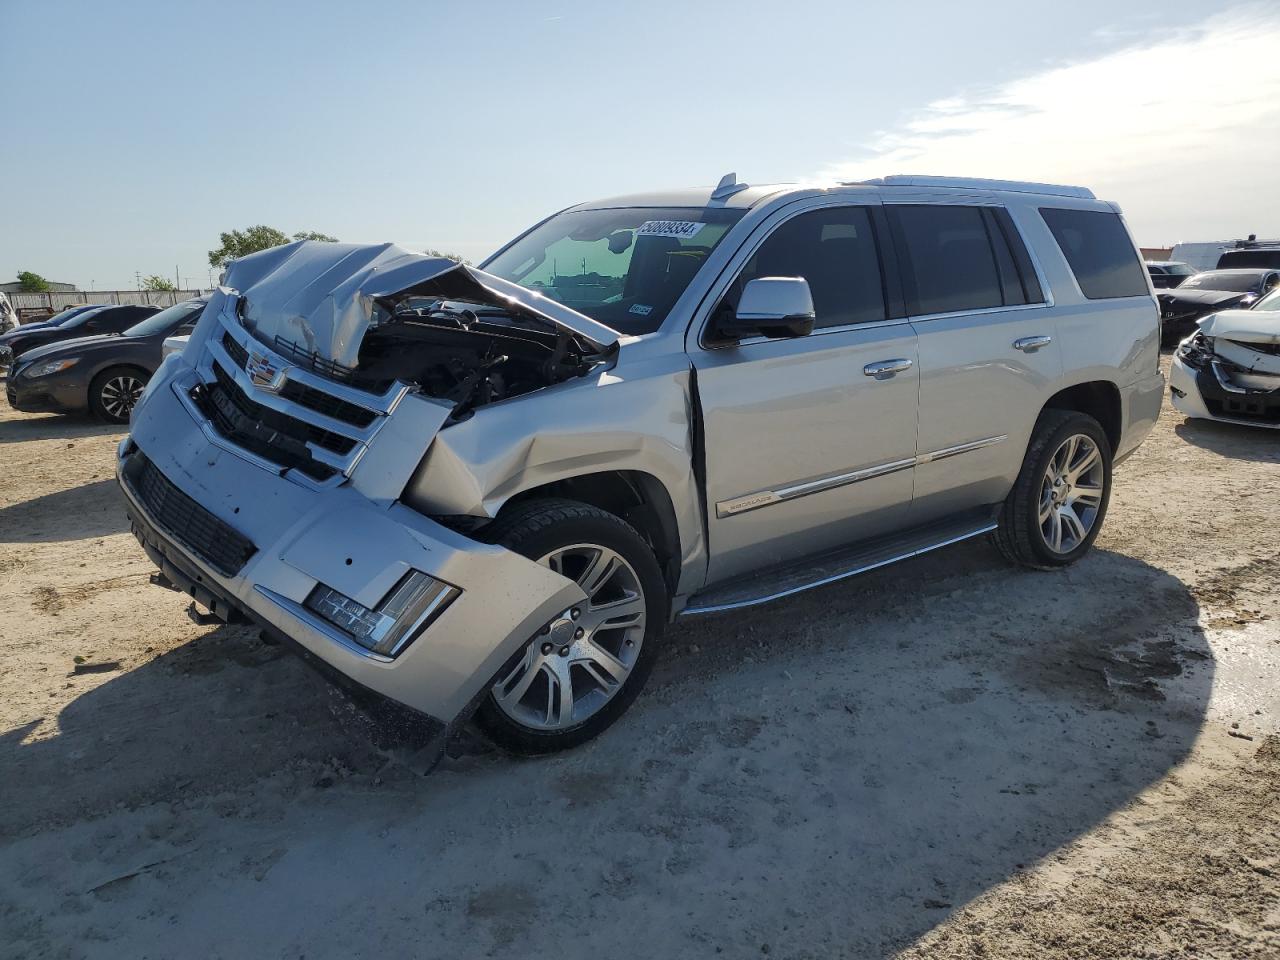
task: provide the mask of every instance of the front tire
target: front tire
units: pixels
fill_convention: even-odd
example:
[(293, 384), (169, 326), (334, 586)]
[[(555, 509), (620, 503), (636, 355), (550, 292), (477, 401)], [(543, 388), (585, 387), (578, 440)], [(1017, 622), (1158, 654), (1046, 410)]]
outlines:
[(93, 380), (89, 389), (89, 405), (95, 416), (110, 423), (125, 424), (129, 422), (132, 410), (141, 396), (149, 376), (139, 369), (126, 367), (115, 367), (101, 372)]
[(1004, 556), (1012, 562), (1035, 569), (1052, 570), (1074, 563), (1090, 549), (1102, 526), (1109, 501), (1112, 476), (1112, 450), (1104, 430), (1096, 419), (1078, 411), (1044, 410), (1036, 424), (1018, 479), (1003, 505), (993, 539)]
[(566, 611), (518, 652), (502, 668), (476, 714), (477, 725), (499, 745), (517, 754), (534, 755), (567, 749), (594, 738), (615, 722), (641, 691), (655, 661), (667, 615), (667, 589), (653, 551), (635, 529), (615, 515), (579, 501), (547, 499), (521, 504), (496, 520), (484, 537), (542, 564), (581, 584), (589, 599), (582, 607)]

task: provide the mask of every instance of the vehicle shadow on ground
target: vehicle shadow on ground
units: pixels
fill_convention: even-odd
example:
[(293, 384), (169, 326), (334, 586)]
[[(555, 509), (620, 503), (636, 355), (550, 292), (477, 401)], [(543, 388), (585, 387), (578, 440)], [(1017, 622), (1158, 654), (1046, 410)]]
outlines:
[(54, 439), (61, 440), (71, 440), (88, 437), (97, 437), (123, 433), (128, 430), (126, 425), (104, 423), (86, 415), (66, 414), (22, 415), (20, 419), (11, 419), (0, 421), (0, 444)]
[[(292, 657), (243, 628), (223, 628), (102, 684), (62, 709), (52, 738), (28, 728), (0, 738), (0, 765), (9, 784), (0, 832), (23, 831), (40, 818), (221, 790), (302, 761), (328, 758), (346, 780), (321, 795), (309, 779), (274, 807), (257, 787), (248, 815), (274, 858), (267, 874), (226, 881), (242, 852), (224, 831), (228, 863), (183, 869), (147, 882), (154, 915), (172, 915), (169, 932), (149, 930), (156, 952), (180, 948), (185, 924), (213, 910), (242, 919), (258, 952), (335, 956), (372, 937), (395, 953), (411, 952), (429, 927), (443, 955), (543, 956), (564, 948), (564, 930), (590, 931), (577, 955), (633, 955), (641, 942), (652, 956), (889, 956), (979, 895), (1091, 830), (1186, 758), (1202, 725), (1215, 669), (1192, 593), (1167, 571), (1100, 549), (1069, 570), (1048, 574), (1010, 570), (988, 545), (973, 542), (754, 610), (677, 624), (648, 692), (615, 728), (587, 747), (553, 758), (519, 762), (499, 754), (451, 760), (428, 779), (388, 774), (385, 758), (332, 709), (329, 688)], [(308, 924), (280, 924), (278, 918), (304, 915)], [(218, 893), (202, 900), (215, 871)]]
[(0, 508), (0, 542), (7, 543), (72, 541), (97, 538), (127, 531), (129, 526), (124, 499), (114, 478), (107, 478), (5, 506)]
[[(0, 735), (0, 769), (5, 770), (6, 802), (0, 805), (0, 836), (23, 832), (38, 823), (50, 824), (112, 811), (117, 807), (224, 791), (306, 759), (324, 760), (350, 754), (355, 762), (368, 764), (371, 747), (363, 727), (352, 734), (338, 717), (356, 712), (321, 677), (278, 645), (264, 642), (255, 628), (223, 626), (131, 669), (114, 662), (67, 664), (66, 684), (92, 687), (60, 711)], [(113, 675), (103, 683), (100, 672)]]
[(1259, 427), (1189, 419), (1174, 426), (1175, 433), (1184, 441), (1230, 458), (1268, 463), (1280, 463), (1280, 431)]

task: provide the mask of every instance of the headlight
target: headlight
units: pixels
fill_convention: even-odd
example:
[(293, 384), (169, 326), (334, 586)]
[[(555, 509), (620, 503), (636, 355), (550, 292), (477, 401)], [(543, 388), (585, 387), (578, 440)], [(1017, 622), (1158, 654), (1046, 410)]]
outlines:
[(1180, 344), (1176, 355), (1188, 365), (1196, 369), (1200, 369), (1213, 359), (1213, 338), (1207, 337), (1198, 330)]
[(33, 364), (20, 372), (22, 376), (33, 379), (46, 376), (63, 371), (78, 363), (79, 358), (67, 358), (69, 359), (56, 360)]
[(457, 588), (417, 571), (410, 571), (372, 610), (324, 584), (317, 584), (305, 602), (305, 606), (350, 636), (359, 644), (375, 653), (393, 658), (444, 610), (460, 592)]

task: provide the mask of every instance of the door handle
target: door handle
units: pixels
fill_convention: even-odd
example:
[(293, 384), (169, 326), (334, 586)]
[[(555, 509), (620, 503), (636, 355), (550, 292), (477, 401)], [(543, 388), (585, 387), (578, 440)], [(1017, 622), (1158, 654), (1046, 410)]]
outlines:
[(903, 358), (880, 361), (866, 364), (863, 369), (864, 375), (878, 379), (886, 379), (911, 368), (913, 364), (912, 360)]
[(1012, 345), (1016, 349), (1027, 353), (1031, 353), (1036, 351), (1052, 342), (1052, 336), (1040, 335), (1020, 338), (1014, 341)]

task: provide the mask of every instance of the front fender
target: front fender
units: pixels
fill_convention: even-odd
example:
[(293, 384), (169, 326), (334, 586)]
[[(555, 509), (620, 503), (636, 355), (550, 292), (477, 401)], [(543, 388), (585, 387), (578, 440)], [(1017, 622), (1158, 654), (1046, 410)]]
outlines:
[(699, 570), (705, 571), (706, 547), (693, 464), (691, 376), (687, 361), (683, 357), (646, 360), (629, 368), (620, 363), (611, 370), (478, 409), (471, 418), (439, 431), (404, 492), (402, 502), (429, 516), (465, 515), (492, 518), (513, 496), (555, 482), (607, 471), (635, 471), (653, 476), (666, 489), (674, 508), (681, 547), (680, 593), (696, 583)]

